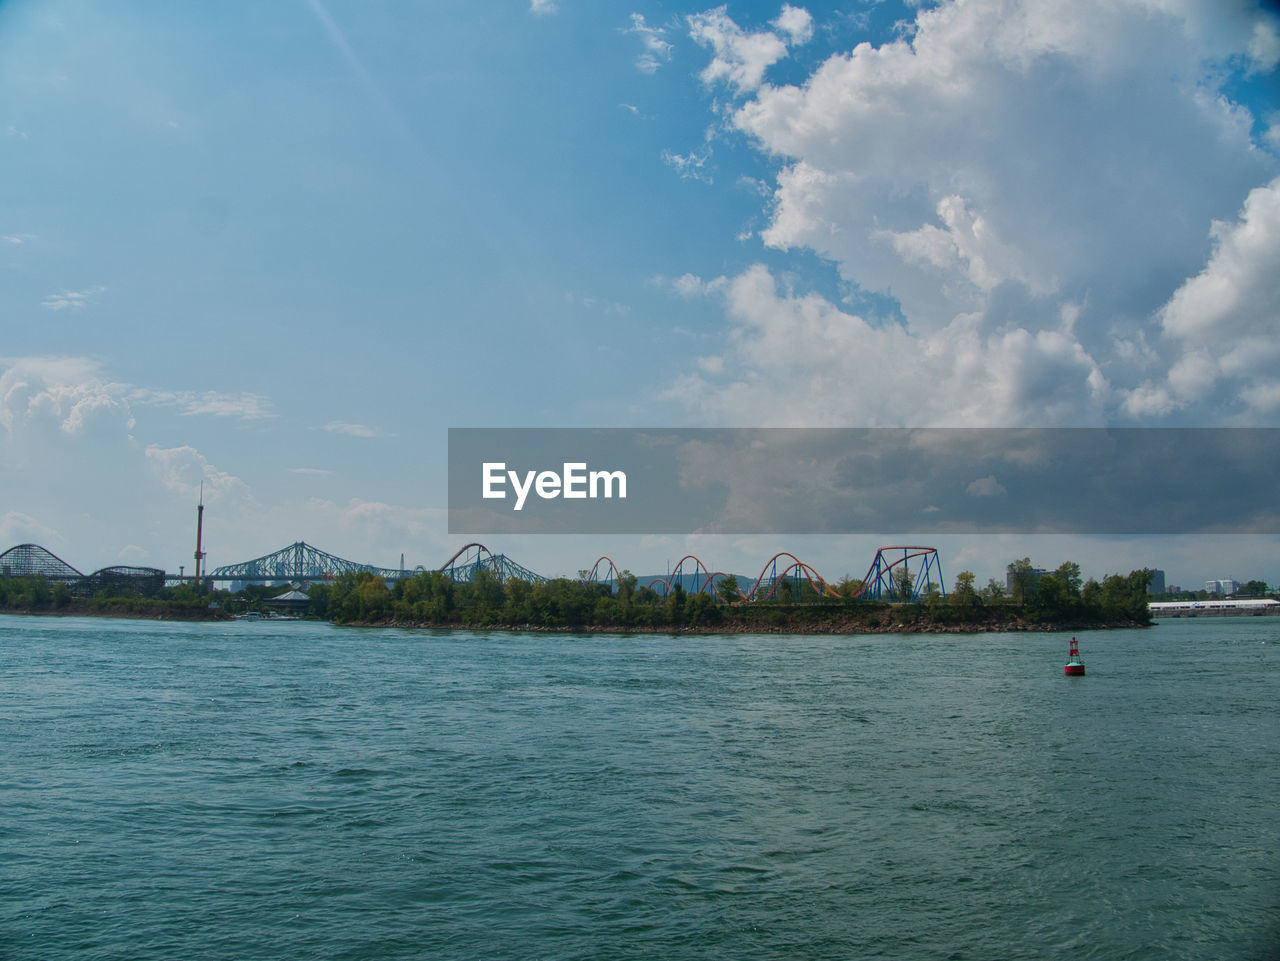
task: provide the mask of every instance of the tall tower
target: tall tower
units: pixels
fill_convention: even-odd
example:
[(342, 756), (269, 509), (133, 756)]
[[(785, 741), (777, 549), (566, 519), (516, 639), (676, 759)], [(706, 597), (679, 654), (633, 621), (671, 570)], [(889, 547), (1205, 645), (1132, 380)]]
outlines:
[(200, 498), (198, 506), (197, 525), (197, 538), (196, 547), (194, 555), (195, 561), (195, 583), (199, 586), (201, 574), (201, 563), (206, 554), (202, 550), (202, 538), (203, 502), (203, 483), (201, 483)]

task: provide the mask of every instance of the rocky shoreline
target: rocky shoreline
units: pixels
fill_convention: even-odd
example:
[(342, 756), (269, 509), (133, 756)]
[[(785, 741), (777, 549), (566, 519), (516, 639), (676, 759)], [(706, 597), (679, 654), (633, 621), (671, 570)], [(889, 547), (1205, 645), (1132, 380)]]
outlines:
[(1035, 633), (1142, 628), (1153, 625), (1131, 620), (1099, 622), (1066, 621), (1058, 623), (1036, 622), (1017, 617), (1000, 621), (988, 620), (958, 623), (943, 623), (919, 620), (882, 622), (873, 625), (864, 620), (852, 618), (820, 623), (807, 622), (766, 624), (727, 620), (716, 624), (685, 626), (554, 625), (444, 622), (391, 619), (345, 622), (342, 626), (423, 630), (428, 629), (461, 631), (519, 633), (554, 633), (592, 635), (629, 635), (652, 634), (685, 635), (731, 635), (735, 634), (788, 635), (944, 634), (949, 635), (1021, 632)]

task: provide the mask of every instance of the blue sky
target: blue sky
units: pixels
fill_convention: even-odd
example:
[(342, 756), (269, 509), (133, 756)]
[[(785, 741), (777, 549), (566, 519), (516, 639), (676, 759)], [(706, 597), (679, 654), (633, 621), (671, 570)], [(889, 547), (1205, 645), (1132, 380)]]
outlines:
[[(1280, 97), (1280, 22), (1267, 6), (1211, 0), (819, 4), (544, 2), (434, 4), (325, 0), (205, 4), (9, 0), (0, 7), (0, 548), (34, 540), (85, 571), (116, 562), (190, 568), (196, 493), (204, 482), (210, 563), (232, 564), (301, 539), (360, 562), (435, 566), (460, 546), (445, 528), (446, 429), (451, 426), (1280, 426)], [(948, 579), (967, 566), (984, 581), (1021, 555), (1048, 566), (1074, 558), (1091, 574), (1161, 565), (1176, 584), (1229, 575), (1279, 581), (1274, 537), (1084, 539), (1080, 538), (938, 538)], [(791, 549), (830, 577), (863, 572), (882, 538), (515, 538), (488, 546), (546, 574), (573, 573), (606, 552), (632, 570), (661, 570), (691, 549), (717, 568), (754, 573), (775, 550)]]

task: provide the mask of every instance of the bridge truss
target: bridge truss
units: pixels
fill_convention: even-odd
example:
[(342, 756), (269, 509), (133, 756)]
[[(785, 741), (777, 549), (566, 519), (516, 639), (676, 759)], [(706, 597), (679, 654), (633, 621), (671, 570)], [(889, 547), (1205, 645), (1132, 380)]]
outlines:
[(300, 541), (273, 553), (241, 563), (219, 567), (203, 577), (215, 581), (263, 582), (268, 581), (310, 581), (329, 580), (340, 574), (370, 573), (388, 579), (397, 579), (413, 573), (395, 569), (380, 568), (354, 562), (320, 550), (304, 542)]

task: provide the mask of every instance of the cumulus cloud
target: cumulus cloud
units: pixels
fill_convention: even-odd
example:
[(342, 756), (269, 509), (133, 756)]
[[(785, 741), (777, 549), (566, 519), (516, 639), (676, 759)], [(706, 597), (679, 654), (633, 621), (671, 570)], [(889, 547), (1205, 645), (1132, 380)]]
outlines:
[(11, 435), (22, 426), (44, 420), (52, 421), (63, 434), (79, 434), (90, 421), (104, 416), (113, 418), (128, 427), (132, 425), (127, 385), (108, 380), (97, 363), (86, 358), (49, 356), (0, 360), (0, 424)]
[(253, 498), (246, 483), (234, 475), (218, 470), (196, 449), (187, 445), (166, 449), (152, 443), (145, 450), (146, 461), (154, 477), (167, 489), (190, 501), (203, 494), (206, 503), (212, 503), (238, 500), (251, 502)]
[(771, 270), (759, 263), (735, 278), (721, 278), (704, 286), (709, 296), (721, 297), (732, 328), (723, 352), (699, 359), (698, 372), (685, 375), (667, 391), (666, 398), (703, 412), (717, 422), (764, 426), (835, 426), (846, 424), (873, 426), (1045, 426), (1100, 423), (1110, 388), (1104, 374), (1077, 341), (1057, 330), (987, 329), (978, 315), (958, 315), (950, 325), (932, 334), (914, 334), (902, 324), (873, 322), (844, 310), (819, 295), (780, 291)]
[(801, 45), (812, 39), (813, 33), (813, 19), (810, 13), (805, 9), (784, 4), (781, 14), (771, 23), (788, 36), (792, 44)]
[(1131, 394), (1126, 403), (1136, 412), (1163, 413), (1202, 399), (1224, 380), (1243, 391), (1245, 402), (1263, 412), (1276, 411), (1280, 393), (1275, 375), (1280, 357), (1280, 270), (1280, 182), (1280, 178), (1250, 192), (1236, 222), (1214, 222), (1211, 232), (1215, 248), (1204, 269), (1177, 289), (1158, 314), (1164, 334), (1179, 345), (1179, 352), (1163, 383), (1146, 383)]
[(1276, 410), (1275, 321), (1277, 246), (1275, 156), (1254, 143), (1254, 116), (1220, 92), (1229, 63), (1272, 69), (1275, 20), (1262, 11), (1201, 1), (1087, 0), (1071, 4), (975, 0), (922, 8), (900, 39), (830, 56), (799, 85), (768, 85), (763, 74), (813, 27), (789, 7), (766, 35), (745, 32), (721, 7), (690, 19), (694, 38), (712, 51), (703, 81), (729, 83), (742, 98), (729, 119), (778, 168), (768, 222), (760, 237), (769, 248), (810, 250), (832, 265), (859, 302), (892, 302), (891, 319), (863, 315), (815, 295), (779, 290), (781, 279), (759, 264), (721, 282), (730, 335), (716, 362), (700, 359), (669, 395), (698, 403), (710, 418), (790, 423), (1082, 425), (1162, 416), (1174, 410), (1215, 421)]
[[(709, 86), (722, 81), (730, 83), (738, 94), (748, 93), (760, 87), (768, 68), (788, 55), (787, 42), (771, 31), (746, 32), (728, 16), (727, 7), (721, 7), (689, 17), (690, 35), (696, 42), (712, 50), (712, 60), (701, 74), (702, 81)], [(807, 13), (787, 6), (779, 19), (786, 25), (789, 36), (795, 37), (791, 30), (805, 31), (803, 20)]]
[(549, 15), (557, 11), (558, 6), (555, 0), (530, 0), (530, 12), (540, 16)]

